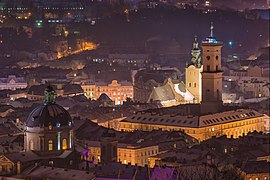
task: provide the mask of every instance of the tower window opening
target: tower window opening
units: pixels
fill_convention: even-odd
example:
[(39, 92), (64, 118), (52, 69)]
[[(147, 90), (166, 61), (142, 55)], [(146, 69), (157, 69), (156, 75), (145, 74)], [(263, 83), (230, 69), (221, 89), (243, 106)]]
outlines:
[(220, 57), (216, 56), (216, 60), (218, 60), (218, 58)]
[(216, 65), (216, 71), (218, 71), (218, 65)]
[(205, 57), (208, 59), (206, 60), (210, 60), (210, 56)]
[(196, 83), (194, 83), (194, 87), (196, 87)]
[(210, 65), (207, 65), (207, 72), (210, 72)]
[(191, 83), (189, 83), (189, 87), (191, 87)]

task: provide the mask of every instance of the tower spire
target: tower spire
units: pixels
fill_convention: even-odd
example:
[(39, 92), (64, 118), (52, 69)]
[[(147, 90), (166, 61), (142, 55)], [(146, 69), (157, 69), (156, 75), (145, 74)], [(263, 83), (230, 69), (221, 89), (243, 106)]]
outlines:
[(192, 64), (196, 67), (200, 68), (201, 66), (201, 59), (199, 45), (197, 35), (194, 36), (193, 48), (191, 52), (192, 57), (191, 61), (191, 65)]
[(193, 50), (195, 50), (199, 49), (199, 46), (198, 42), (197, 38), (198, 40), (197, 35), (194, 36)]
[(214, 25), (213, 27), (213, 22), (211, 22), (210, 31), (210, 37), (213, 38), (214, 37), (213, 33)]

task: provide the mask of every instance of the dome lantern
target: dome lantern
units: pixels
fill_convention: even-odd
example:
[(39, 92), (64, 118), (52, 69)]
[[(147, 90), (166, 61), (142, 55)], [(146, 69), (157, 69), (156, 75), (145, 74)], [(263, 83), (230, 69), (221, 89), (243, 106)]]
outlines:
[(45, 90), (44, 93), (44, 104), (47, 105), (51, 104), (55, 104), (55, 92), (52, 86), (49, 85)]

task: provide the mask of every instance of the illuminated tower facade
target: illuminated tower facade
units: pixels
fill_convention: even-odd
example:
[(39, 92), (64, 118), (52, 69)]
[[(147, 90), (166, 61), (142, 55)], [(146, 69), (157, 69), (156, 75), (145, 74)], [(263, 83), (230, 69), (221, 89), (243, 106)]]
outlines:
[(215, 113), (219, 111), (222, 107), (223, 104), (222, 99), (222, 81), (221, 58), (221, 51), (223, 43), (216, 40), (213, 34), (213, 30), (214, 28), (212, 23), (210, 28), (211, 32), (209, 37), (202, 41), (202, 62), (203, 66), (202, 79), (202, 94), (201, 113)]
[(193, 46), (193, 48), (191, 52), (192, 57), (191, 61), (186, 67), (186, 86), (187, 88), (192, 94), (195, 98), (194, 101), (195, 103), (199, 103), (201, 102), (202, 92), (202, 78), (201, 73), (203, 69), (203, 67), (201, 64), (201, 58), (198, 40), (197, 41), (197, 36), (195, 36)]

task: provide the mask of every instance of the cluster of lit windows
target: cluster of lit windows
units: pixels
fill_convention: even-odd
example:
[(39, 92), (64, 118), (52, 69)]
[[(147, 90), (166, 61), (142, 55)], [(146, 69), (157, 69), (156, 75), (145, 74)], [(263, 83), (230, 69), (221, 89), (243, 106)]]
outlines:
[(48, 23), (59, 23), (64, 21), (60, 19), (61, 20), (57, 19), (56, 20), (52, 19), (54, 20), (48, 20)]
[(43, 10), (82, 10), (85, 8), (81, 7), (47, 7), (43, 8)]
[(1, 11), (6, 10), (10, 10), (8, 11), (12, 10), (16, 10), (19, 11), (24, 10), (28, 10), (28, 8), (22, 7), (11, 8), (9, 7), (0, 7), (0, 10), (3, 10)]

